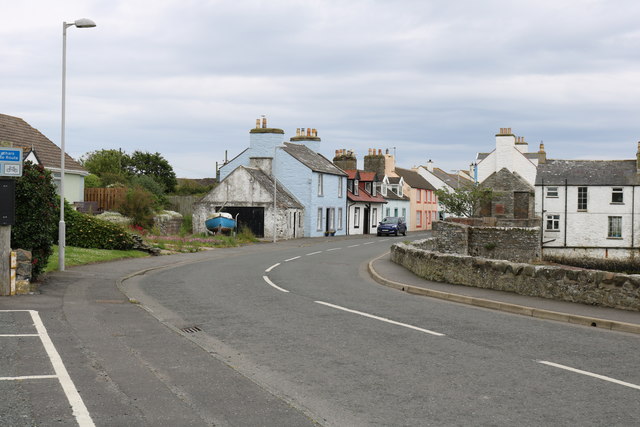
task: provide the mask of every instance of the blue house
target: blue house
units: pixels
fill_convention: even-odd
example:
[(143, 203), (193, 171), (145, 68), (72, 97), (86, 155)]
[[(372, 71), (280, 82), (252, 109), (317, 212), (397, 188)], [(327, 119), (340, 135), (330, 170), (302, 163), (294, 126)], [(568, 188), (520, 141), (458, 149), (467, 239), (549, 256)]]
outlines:
[(290, 138), (290, 142), (283, 142), (284, 130), (267, 127), (266, 117), (257, 120), (256, 127), (250, 131), (250, 146), (219, 169), (219, 178), (222, 182), (230, 173), (240, 166), (248, 167), (259, 159), (269, 159), (272, 166), (270, 172), (276, 179), (304, 208), (304, 214), (297, 219), (302, 222), (304, 237), (324, 236), (329, 233), (340, 235), (346, 235), (346, 197), (347, 174), (336, 166), (329, 160), (317, 152), (321, 141), (315, 129), (297, 129), (295, 137)]

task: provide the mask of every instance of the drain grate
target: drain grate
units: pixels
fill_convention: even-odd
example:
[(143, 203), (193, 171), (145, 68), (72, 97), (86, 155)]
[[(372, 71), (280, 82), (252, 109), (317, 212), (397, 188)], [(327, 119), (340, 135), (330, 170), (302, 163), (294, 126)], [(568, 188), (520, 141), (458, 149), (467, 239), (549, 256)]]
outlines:
[(183, 332), (191, 334), (194, 333), (202, 331), (200, 327), (194, 325), (194, 326), (185, 327), (180, 329)]

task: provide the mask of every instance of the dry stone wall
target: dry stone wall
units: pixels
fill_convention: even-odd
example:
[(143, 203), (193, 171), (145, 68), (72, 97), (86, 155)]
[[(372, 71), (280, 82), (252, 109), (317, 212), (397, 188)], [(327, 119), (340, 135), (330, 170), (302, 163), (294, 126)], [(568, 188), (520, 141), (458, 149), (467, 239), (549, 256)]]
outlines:
[(595, 270), (580, 270), (556, 266), (544, 266), (456, 254), (438, 252), (422, 249), (417, 246), (428, 247), (433, 243), (417, 242), (415, 246), (399, 243), (391, 247), (391, 260), (428, 280), (444, 282), (453, 284), (513, 292), (518, 294), (629, 310), (640, 311), (640, 275), (627, 275)]

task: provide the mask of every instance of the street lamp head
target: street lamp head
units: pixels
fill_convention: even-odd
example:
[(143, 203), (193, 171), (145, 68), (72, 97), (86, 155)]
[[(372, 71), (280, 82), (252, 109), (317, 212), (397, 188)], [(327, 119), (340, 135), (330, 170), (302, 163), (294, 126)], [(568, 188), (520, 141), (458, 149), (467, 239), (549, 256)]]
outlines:
[(74, 21), (73, 25), (74, 25), (78, 28), (87, 28), (96, 27), (96, 23), (95, 22), (91, 20), (86, 18), (82, 18), (75, 21)]

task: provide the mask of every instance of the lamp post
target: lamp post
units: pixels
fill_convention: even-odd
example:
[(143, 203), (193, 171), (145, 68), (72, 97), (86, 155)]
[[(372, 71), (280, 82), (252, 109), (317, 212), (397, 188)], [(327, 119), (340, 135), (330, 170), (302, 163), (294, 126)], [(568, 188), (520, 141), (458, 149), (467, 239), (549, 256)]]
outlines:
[(60, 196), (60, 210), (59, 233), (59, 271), (65, 271), (65, 257), (66, 231), (64, 219), (64, 202), (65, 158), (65, 108), (66, 86), (66, 38), (67, 28), (74, 25), (78, 28), (89, 28), (97, 26), (94, 21), (84, 18), (76, 20), (72, 23), (63, 22), (63, 39), (62, 62), (62, 96), (61, 119), (61, 151), (60, 182), (59, 190)]

